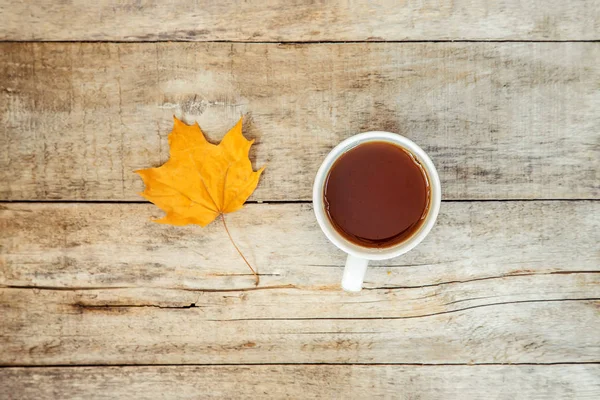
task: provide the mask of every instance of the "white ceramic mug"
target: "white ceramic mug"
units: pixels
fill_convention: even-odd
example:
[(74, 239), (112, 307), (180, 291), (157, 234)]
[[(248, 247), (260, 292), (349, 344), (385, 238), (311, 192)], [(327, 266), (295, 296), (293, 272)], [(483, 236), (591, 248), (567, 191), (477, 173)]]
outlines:
[[(347, 291), (357, 292), (361, 290), (369, 260), (383, 260), (399, 256), (409, 251), (419, 244), (427, 235), (434, 225), (439, 212), (441, 201), (441, 186), (438, 174), (433, 163), (426, 153), (412, 141), (400, 135), (392, 133), (379, 131), (373, 131), (355, 135), (343, 141), (330, 152), (323, 162), (317, 173), (313, 188), (313, 204), (316, 217), (321, 228), (329, 240), (340, 249), (348, 254), (342, 281), (342, 288)], [(386, 248), (371, 248), (352, 243), (336, 231), (326, 213), (324, 202), (324, 186), (330, 170), (337, 159), (347, 151), (365, 142), (386, 142), (402, 147), (414, 155), (424, 169), (428, 177), (430, 189), (430, 196), (429, 209), (424, 221), (419, 229), (411, 236), (402, 242)]]

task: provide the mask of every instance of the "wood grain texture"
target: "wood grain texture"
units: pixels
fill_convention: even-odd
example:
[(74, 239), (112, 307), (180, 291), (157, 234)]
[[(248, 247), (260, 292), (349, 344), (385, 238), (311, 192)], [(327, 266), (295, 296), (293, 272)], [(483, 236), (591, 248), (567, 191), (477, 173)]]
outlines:
[(600, 7), (595, 0), (551, 1), (545, 0), (487, 2), (483, 0), (366, 1), (337, 0), (326, 2), (292, 2), (277, 0), (265, 2), (256, 0), (216, 2), (207, 0), (193, 1), (175, 0), (167, 2), (140, 2), (131, 0), (118, 2), (55, 1), (17, 2), (2, 0), (0, 4), (0, 40), (100, 41), (113, 40), (123, 41), (172, 40), (208, 41), (215, 40), (242, 41), (295, 41), (440, 40), (592, 40), (600, 38)]
[[(91, 304), (102, 291), (0, 289), (0, 301), (4, 322), (0, 328), (2, 348), (1, 365), (142, 364), (335, 363), (418, 363), (432, 364), (600, 362), (600, 352), (597, 347), (597, 331), (600, 324), (598, 283), (588, 281), (588, 295), (595, 295), (595, 299), (549, 299), (519, 300), (462, 308), (449, 305), (454, 311), (433, 313), (428, 301), (396, 302), (398, 306), (420, 314), (406, 317), (389, 316), (369, 302), (389, 301), (395, 290), (377, 294), (322, 296), (315, 292), (272, 289), (269, 301), (276, 302), (279, 297), (292, 297), (308, 310), (293, 315), (295, 308), (282, 317), (268, 315), (268, 309), (232, 318), (213, 318), (210, 302), (204, 304), (202, 292), (195, 293), (195, 307), (146, 304)], [(240, 292), (221, 293), (230, 314), (239, 302), (257, 303)], [(570, 280), (557, 277), (550, 291), (559, 286), (557, 295), (568, 297)], [(313, 309), (309, 300), (327, 303)], [(540, 279), (539, 285), (549, 283)]]
[(0, 369), (0, 398), (17, 398), (22, 400), (46, 398), (83, 399), (108, 399), (123, 398), (150, 399), (232, 398), (239, 399), (273, 398), (379, 399), (428, 399), (432, 400), (469, 399), (587, 399), (594, 400), (600, 397), (600, 367), (596, 365), (516, 366), (410, 366), (312, 365), (308, 366), (275, 365), (271, 366), (217, 366), (140, 367), (20, 368)]
[[(445, 202), (436, 228), (421, 246), (401, 259), (373, 263), (361, 294), (347, 294), (338, 289), (344, 258), (319, 232), (309, 204), (253, 204), (228, 219), (235, 238), (263, 276), (258, 288), (217, 223), (205, 229), (158, 226), (147, 221), (161, 214), (149, 204), (0, 204), (0, 398), (428, 398), (600, 398), (600, 250), (600, 202), (543, 202)], [(336, 1), (325, 4), (276, 2), (121, 2), (43, 1), (32, 4), (0, 0), (0, 41), (119, 41), (140, 43), (0, 43), (0, 200), (136, 200), (142, 184), (131, 171), (160, 164), (168, 158), (167, 134), (174, 114), (192, 123), (196, 119), (214, 142), (243, 114), (246, 134), (258, 142), (251, 156), (256, 166), (268, 163), (267, 172), (252, 201), (309, 200), (313, 176), (324, 155), (339, 141), (359, 131), (382, 129), (402, 133), (426, 148), (439, 168), (446, 200), (511, 199), (600, 199), (600, 75), (598, 43), (339, 43), (345, 41), (597, 41), (600, 37), (600, 7), (597, 1), (529, 1)], [(143, 43), (175, 40), (213, 43)], [(337, 42), (281, 45), (275, 42)]]
[[(253, 287), (253, 278), (229, 241), (222, 225), (216, 222), (203, 229), (197, 226), (177, 227), (151, 223), (163, 213), (151, 204), (42, 204), (19, 203), (2, 205), (0, 212), (0, 285), (83, 288), (104, 287), (144, 287), (190, 289), (240, 289)], [(600, 264), (599, 240), (600, 224), (600, 203), (593, 201), (567, 202), (444, 202), (436, 225), (428, 237), (416, 249), (397, 259), (373, 263), (366, 278), (366, 287), (412, 287), (511, 275), (581, 271), (597, 271)], [(345, 256), (329, 242), (317, 226), (311, 204), (250, 204), (237, 213), (226, 215), (233, 236), (252, 264), (260, 270), (262, 286), (326, 287), (339, 284)]]
[(219, 140), (243, 113), (246, 117), (246, 136), (258, 140), (251, 155), (257, 166), (268, 164), (253, 200), (310, 200), (313, 177), (325, 154), (341, 140), (358, 132), (377, 129), (398, 132), (414, 140), (431, 155), (440, 173), (445, 199), (590, 199), (599, 197), (600, 143), (600, 44), (594, 43), (397, 43), (282, 45), (273, 44), (183, 43), (114, 44), (75, 43), (17, 44), (4, 42), (0, 47), (0, 148), (0, 199), (11, 200), (137, 200), (142, 183), (133, 170), (162, 164), (168, 157), (167, 137), (174, 113), (190, 122), (197, 120), (212, 140)]
[(329, 244), (316, 227), (310, 206), (301, 204), (250, 205), (230, 218), (230, 228), (243, 249), (264, 276), (258, 289), (217, 223), (203, 230), (153, 225), (147, 219), (161, 213), (147, 204), (5, 204), (0, 214), (1, 276), (0, 303), (3, 321), (0, 325), (1, 365), (110, 364), (335, 363), (523, 363), (598, 362), (597, 333), (600, 322), (600, 280), (598, 244), (599, 202), (553, 202), (472, 202), (444, 203), (438, 224), (423, 244), (399, 260), (375, 263), (368, 273), (365, 291), (352, 295), (339, 290), (343, 255)]
[[(389, 317), (368, 301), (383, 301), (393, 289), (375, 296), (366, 291), (365, 297), (338, 294), (338, 299), (322, 296), (310, 291), (282, 292), (283, 296), (293, 296), (297, 302), (309, 299), (328, 303), (315, 309), (304, 311), (311, 316), (295, 318), (291, 312), (284, 318), (261, 316), (215, 319), (210, 317), (211, 311), (202, 301), (202, 293), (196, 293), (197, 307), (178, 307), (151, 305), (91, 305), (80, 299), (101, 293), (60, 290), (0, 289), (0, 305), (4, 322), (0, 327), (0, 365), (9, 366), (39, 365), (210, 364), (328, 363), (443, 364), (514, 363), (565, 363), (600, 362), (600, 350), (597, 345), (597, 334), (600, 324), (598, 280), (589, 283), (589, 293), (598, 296), (592, 299), (547, 299), (505, 302), (430, 314), (426, 301), (405, 305), (397, 301), (397, 307), (420, 308), (422, 314), (408, 317)], [(231, 309), (244, 300), (242, 292), (227, 292), (220, 295), (234, 299), (226, 306)], [(559, 294), (569, 295), (568, 281), (563, 280)], [(277, 301), (277, 289), (272, 289), (271, 302)], [(370, 316), (366, 318), (354, 316), (363, 314), (370, 308)], [(344, 313), (347, 317), (330, 317)]]

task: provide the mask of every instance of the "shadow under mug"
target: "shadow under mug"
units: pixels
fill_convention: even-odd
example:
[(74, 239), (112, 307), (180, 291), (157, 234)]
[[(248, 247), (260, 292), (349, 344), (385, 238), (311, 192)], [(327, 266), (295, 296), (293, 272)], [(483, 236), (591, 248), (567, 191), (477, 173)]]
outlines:
[[(434, 225), (438, 215), (441, 202), (441, 186), (437, 170), (428, 155), (412, 141), (398, 134), (380, 131), (374, 131), (357, 134), (345, 140), (335, 147), (327, 156), (318, 170), (313, 187), (313, 205), (316, 218), (320, 227), (329, 240), (340, 249), (348, 254), (342, 281), (342, 288), (347, 291), (356, 292), (361, 290), (369, 260), (382, 260), (397, 257), (409, 251), (419, 244), (427, 235)], [(402, 242), (386, 248), (372, 248), (359, 245), (349, 241), (336, 231), (328, 217), (324, 202), (324, 186), (330, 170), (337, 159), (346, 152), (359, 145), (368, 142), (385, 142), (399, 146), (409, 151), (420, 162), (428, 177), (430, 189), (429, 209), (424, 221), (419, 229), (411, 236)]]

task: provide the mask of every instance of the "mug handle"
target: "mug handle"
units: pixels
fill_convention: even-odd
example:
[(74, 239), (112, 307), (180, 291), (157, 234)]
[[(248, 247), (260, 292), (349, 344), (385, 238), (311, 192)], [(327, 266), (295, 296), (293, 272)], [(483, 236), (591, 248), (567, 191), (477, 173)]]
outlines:
[(342, 283), (342, 287), (345, 291), (354, 292), (358, 292), (362, 290), (362, 285), (369, 261), (369, 260), (362, 258), (356, 257), (352, 255), (348, 255), (345, 266), (343, 274)]

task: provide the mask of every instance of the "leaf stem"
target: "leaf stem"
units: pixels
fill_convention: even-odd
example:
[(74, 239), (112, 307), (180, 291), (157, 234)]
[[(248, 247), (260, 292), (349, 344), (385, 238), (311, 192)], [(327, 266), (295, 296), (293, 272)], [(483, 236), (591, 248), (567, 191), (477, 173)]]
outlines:
[(258, 274), (245, 257), (238, 247), (234, 241), (232, 237), (225, 221), (224, 214), (222, 213), (221, 212), (220, 216), (227, 234), (231, 242), (238, 253), (255, 276), (255, 285), (258, 286), (260, 279)]

